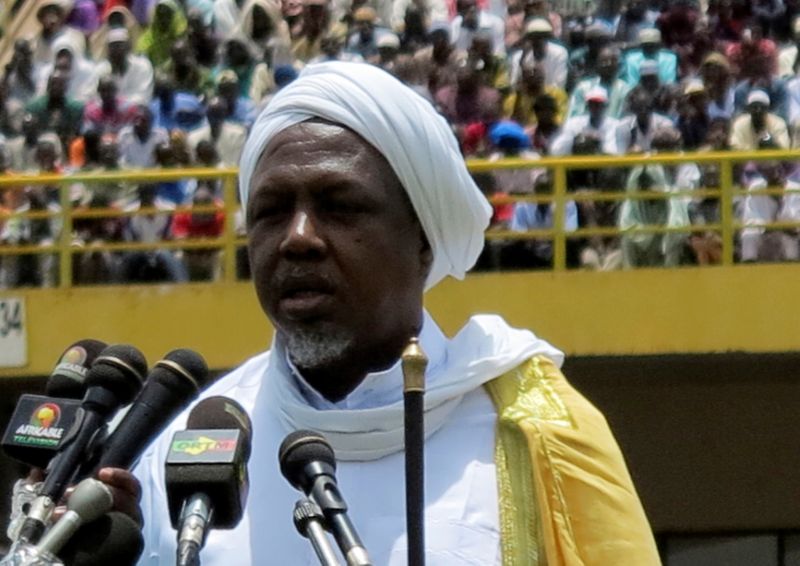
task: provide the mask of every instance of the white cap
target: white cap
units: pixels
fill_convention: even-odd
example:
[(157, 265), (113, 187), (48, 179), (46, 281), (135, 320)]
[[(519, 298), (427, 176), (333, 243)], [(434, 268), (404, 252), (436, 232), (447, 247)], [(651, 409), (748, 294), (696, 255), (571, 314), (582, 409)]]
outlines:
[(750, 92), (747, 98), (747, 105), (757, 103), (761, 103), (767, 106), (771, 103), (769, 95), (765, 91), (757, 89)]
[(639, 42), (642, 44), (649, 43), (660, 43), (662, 38), (661, 37), (661, 32), (656, 28), (645, 28), (640, 31), (638, 35)]
[(604, 103), (608, 103), (608, 95), (606, 89), (599, 85), (590, 89), (587, 93), (585, 97), (586, 102), (595, 101)]
[(551, 24), (547, 19), (543, 18), (532, 18), (525, 26), (525, 34), (534, 33), (553, 33), (553, 28)]
[(397, 35), (393, 33), (386, 33), (377, 38), (376, 46), (379, 48), (387, 47), (398, 48), (400, 47), (400, 43), (399, 39)]
[(107, 43), (109, 44), (117, 42), (127, 42), (130, 40), (130, 36), (128, 30), (124, 28), (113, 28), (108, 31), (107, 36)]

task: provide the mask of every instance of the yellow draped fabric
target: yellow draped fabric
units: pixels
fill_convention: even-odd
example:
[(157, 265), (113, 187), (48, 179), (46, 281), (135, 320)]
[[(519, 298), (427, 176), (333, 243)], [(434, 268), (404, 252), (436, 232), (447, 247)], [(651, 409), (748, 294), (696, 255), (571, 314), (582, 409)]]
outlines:
[(536, 357), (485, 385), (498, 413), (496, 452), (503, 562), (504, 566), (646, 566), (661, 564), (653, 535), (620, 451), (603, 415), (571, 386), (557, 367), (548, 358)]

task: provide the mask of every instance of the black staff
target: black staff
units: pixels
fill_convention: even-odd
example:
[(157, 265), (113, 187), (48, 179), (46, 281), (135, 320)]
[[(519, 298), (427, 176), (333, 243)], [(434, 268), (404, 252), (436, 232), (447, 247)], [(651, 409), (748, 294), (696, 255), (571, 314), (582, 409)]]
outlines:
[(404, 410), (406, 501), (406, 518), (409, 566), (425, 566), (424, 519), (425, 498), (424, 493), (424, 408), (425, 372), (428, 360), (420, 347), (418, 338), (413, 337), (402, 355), (402, 368), (404, 376)]

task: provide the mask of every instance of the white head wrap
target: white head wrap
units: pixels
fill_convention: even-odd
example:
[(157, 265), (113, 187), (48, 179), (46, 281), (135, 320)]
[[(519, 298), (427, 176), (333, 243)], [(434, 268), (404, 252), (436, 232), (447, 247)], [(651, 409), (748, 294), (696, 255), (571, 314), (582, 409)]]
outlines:
[(445, 119), (434, 110), (430, 103), (384, 71), (371, 65), (345, 62), (326, 62), (306, 67), (296, 80), (277, 93), (257, 119), (245, 145), (240, 164), (239, 187), (242, 204), (246, 208), (252, 177), (257, 163), (271, 139), (288, 127), (317, 117), (348, 127), (374, 146), (388, 161), (405, 189), (433, 251), (434, 260), (426, 285), (427, 290), (448, 275), (461, 279), (478, 258), (484, 243), (484, 231), (488, 225), (492, 209), (471, 178), (454, 136)]

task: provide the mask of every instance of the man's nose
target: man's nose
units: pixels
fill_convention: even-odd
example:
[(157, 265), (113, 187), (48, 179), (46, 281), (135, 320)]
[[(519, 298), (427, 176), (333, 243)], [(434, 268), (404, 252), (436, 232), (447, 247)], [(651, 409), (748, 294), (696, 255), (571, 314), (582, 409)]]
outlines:
[(297, 211), (292, 218), (280, 247), (280, 252), (286, 255), (306, 256), (307, 255), (320, 255), (324, 254), (326, 247), (325, 241), (321, 236), (312, 216), (305, 211)]

